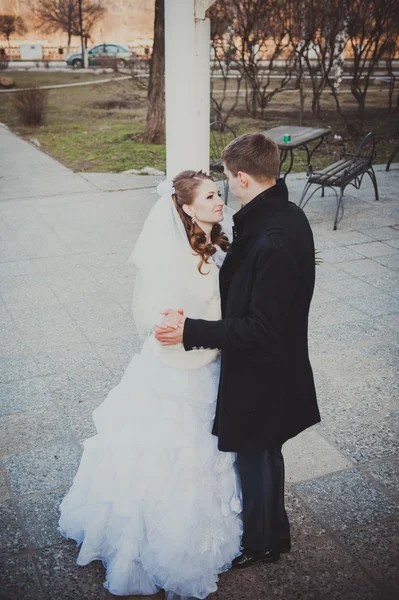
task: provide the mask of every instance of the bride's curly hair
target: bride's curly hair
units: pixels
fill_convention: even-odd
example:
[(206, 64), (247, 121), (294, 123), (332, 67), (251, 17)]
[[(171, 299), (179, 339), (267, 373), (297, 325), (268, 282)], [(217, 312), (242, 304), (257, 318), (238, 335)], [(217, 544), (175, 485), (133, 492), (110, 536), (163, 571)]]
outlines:
[(209, 260), (216, 251), (214, 244), (218, 245), (225, 253), (228, 249), (230, 244), (219, 223), (214, 224), (211, 233), (211, 244), (206, 244), (206, 236), (202, 229), (187, 215), (183, 208), (185, 204), (190, 205), (194, 200), (196, 191), (204, 179), (213, 181), (212, 177), (201, 171), (186, 170), (178, 174), (173, 180), (173, 184), (175, 191), (172, 197), (179, 215), (184, 225), (187, 235), (190, 244), (196, 254), (201, 257), (198, 267), (199, 273), (204, 274), (201, 269), (204, 264), (209, 264)]

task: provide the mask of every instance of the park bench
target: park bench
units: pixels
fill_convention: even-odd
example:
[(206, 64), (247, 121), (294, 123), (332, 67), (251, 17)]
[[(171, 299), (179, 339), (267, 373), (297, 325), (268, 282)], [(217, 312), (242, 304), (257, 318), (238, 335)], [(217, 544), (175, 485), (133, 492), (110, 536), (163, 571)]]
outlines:
[[(325, 188), (331, 188), (336, 195), (337, 205), (333, 229), (336, 230), (338, 224), (342, 219), (344, 212), (344, 205), (343, 201), (344, 191), (347, 186), (351, 185), (358, 189), (360, 188), (364, 176), (368, 174), (373, 184), (375, 192), (375, 199), (379, 200), (376, 176), (372, 164), (372, 162), (376, 155), (374, 134), (370, 131), (360, 143), (354, 154), (347, 153), (344, 147), (341, 155), (340, 160), (318, 172), (313, 171), (311, 164), (308, 168), (308, 179), (305, 185), (299, 205), (300, 207), (304, 208), (308, 202), (317, 191), (321, 188), (323, 197)], [(308, 197), (307, 194), (311, 186), (317, 186)]]
[(390, 167), (391, 164), (396, 156), (399, 152), (399, 145), (397, 145), (393, 150), (391, 154), (388, 159), (386, 167), (386, 171), (389, 171)]

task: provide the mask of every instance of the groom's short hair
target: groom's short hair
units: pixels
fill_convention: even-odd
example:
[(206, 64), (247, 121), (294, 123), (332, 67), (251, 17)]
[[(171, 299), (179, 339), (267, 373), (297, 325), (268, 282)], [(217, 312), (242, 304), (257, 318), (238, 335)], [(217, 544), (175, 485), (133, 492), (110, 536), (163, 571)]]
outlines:
[(248, 133), (240, 136), (236, 138), (225, 147), (222, 154), (222, 162), (232, 174), (235, 178), (239, 171), (243, 171), (258, 181), (277, 179), (280, 165), (280, 154), (279, 149), (276, 143), (261, 133)]

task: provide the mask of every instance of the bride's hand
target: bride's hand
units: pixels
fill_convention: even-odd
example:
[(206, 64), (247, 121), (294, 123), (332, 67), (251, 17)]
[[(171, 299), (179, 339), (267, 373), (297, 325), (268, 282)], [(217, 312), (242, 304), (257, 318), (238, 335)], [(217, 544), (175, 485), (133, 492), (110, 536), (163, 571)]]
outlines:
[(161, 322), (160, 326), (164, 328), (164, 329), (168, 329), (171, 328), (176, 329), (180, 326), (180, 322), (179, 318), (175, 317), (172, 315), (170, 316), (164, 316)]
[(185, 319), (183, 310), (175, 311), (171, 309), (166, 310), (168, 311), (164, 311), (164, 317), (162, 324), (154, 326), (154, 331), (157, 339), (163, 345), (174, 345), (182, 342), (183, 330)]
[(161, 314), (164, 315), (160, 325), (157, 326), (165, 329), (176, 329), (182, 326), (184, 319), (182, 319), (184, 312), (181, 308), (176, 311), (172, 309), (168, 309)]

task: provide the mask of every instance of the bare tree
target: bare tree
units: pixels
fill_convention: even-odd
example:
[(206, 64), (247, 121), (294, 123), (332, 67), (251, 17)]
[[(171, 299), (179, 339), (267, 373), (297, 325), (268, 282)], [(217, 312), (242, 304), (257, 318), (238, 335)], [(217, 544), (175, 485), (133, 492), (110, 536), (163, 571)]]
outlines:
[[(399, 91), (397, 85), (399, 79), (393, 67), (393, 62), (399, 55), (399, 7), (396, 3), (390, 23), (390, 38), (383, 56), (386, 65), (389, 78), (388, 109), (388, 113), (398, 112), (399, 108)], [(396, 100), (394, 97), (396, 91)]]
[(67, 55), (70, 51), (71, 40), (76, 22), (77, 0), (31, 0), (29, 4), (36, 21), (43, 31), (47, 33), (52, 33), (60, 31), (67, 34)]
[(280, 3), (279, 17), (282, 24), (286, 29), (295, 57), (295, 88), (299, 90), (300, 108), (299, 122), (302, 126), (304, 119), (306, 93), (305, 92), (305, 76), (306, 70), (305, 57), (309, 52), (309, 48), (313, 35), (313, 19), (309, 22), (305, 17), (305, 8), (306, 0), (286, 0)]
[[(392, 38), (391, 43), (387, 50), (385, 57), (385, 62), (389, 78), (388, 105), (388, 113), (398, 112), (399, 108), (399, 93), (397, 84), (399, 79), (393, 67), (393, 62), (395, 58), (399, 55), (399, 27), (398, 32), (396, 36)], [(396, 90), (396, 101), (394, 98), (395, 92)]]
[[(265, 109), (274, 96), (286, 89), (292, 78), (295, 65), (295, 57), (284, 22), (280, 20), (280, 0), (231, 0), (235, 11), (234, 60), (243, 76), (246, 93), (246, 105), (247, 109), (253, 117), (264, 117)], [(280, 70), (280, 77), (276, 79), (272, 78), (276, 73), (277, 65)]]
[(150, 78), (148, 90), (148, 99), (149, 103), (148, 107), (146, 127), (143, 139), (144, 144), (154, 143), (159, 144), (164, 143), (165, 119), (165, 101), (164, 97), (165, 81), (165, 45), (164, 38), (165, 34), (164, 23), (164, 0), (156, 0), (155, 5), (154, 30), (154, 40), (150, 71)]
[(208, 9), (207, 15), (211, 21), (211, 52), (212, 56), (211, 69), (211, 97), (212, 107), (211, 112), (215, 115), (211, 119), (226, 123), (234, 112), (238, 104), (244, 72), (238, 70), (234, 59), (236, 52), (234, 38), (235, 33), (234, 28), (235, 16), (234, 7), (231, 3), (224, 0), (219, 0)]
[[(309, 75), (312, 88), (312, 112), (320, 116), (320, 103), (322, 94), (329, 82), (330, 77), (334, 79), (334, 86), (338, 90), (342, 77), (341, 61), (346, 39), (342, 34), (345, 28), (345, 14), (341, 9), (341, 0), (329, 0), (329, 2), (320, 2), (313, 0), (285, 0), (282, 9), (282, 17), (286, 22), (286, 27), (293, 47), (297, 56), (297, 77), (302, 82), (305, 74)], [(301, 89), (301, 83), (297, 86)]]
[[(97, 23), (104, 15), (106, 13), (106, 9), (102, 1), (92, 2), (91, 0), (77, 0), (76, 5), (76, 17), (73, 22), (72, 33), (73, 36), (81, 37), (84, 39), (86, 48), (89, 40), (91, 40), (91, 34), (94, 27)], [(80, 26), (79, 11), (79, 4), (81, 5), (82, 17), (82, 23)]]
[(16, 35), (22, 35), (26, 33), (27, 29), (23, 20), (20, 16), (14, 15), (0, 15), (0, 34), (6, 38), (9, 48), (10, 46), (10, 40), (11, 36)]
[(354, 63), (351, 84), (351, 91), (358, 104), (357, 114), (361, 126), (364, 122), (367, 92), (379, 62), (388, 51), (392, 44), (393, 26), (397, 21), (397, 16), (399, 9), (398, 2), (394, 0), (344, 0), (342, 8), (346, 11), (348, 43), (353, 55)]
[(311, 29), (311, 42), (304, 58), (311, 81), (313, 94), (312, 103), (312, 112), (320, 116), (320, 101), (322, 93), (330, 81), (338, 94), (342, 76), (339, 71), (346, 40), (342, 35), (345, 28), (345, 17), (341, 9), (341, 0), (329, 0), (329, 2), (311, 2), (307, 13), (313, 15), (313, 25)]
[[(49, 33), (60, 31), (67, 34), (68, 53), (72, 36), (81, 37), (85, 49), (93, 28), (99, 19), (103, 17), (106, 10), (101, 0), (97, 2), (89, 0), (47, 0), (30, 0), (30, 8), (36, 20), (43, 30)], [(81, 4), (82, 22), (81, 24), (79, 10)]]

